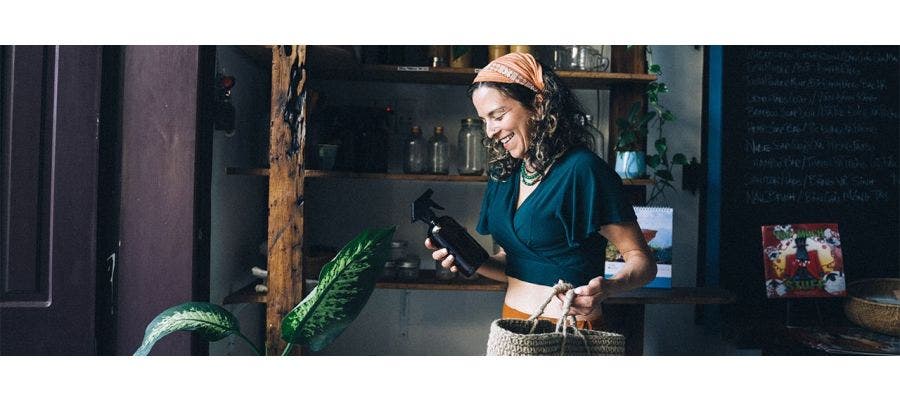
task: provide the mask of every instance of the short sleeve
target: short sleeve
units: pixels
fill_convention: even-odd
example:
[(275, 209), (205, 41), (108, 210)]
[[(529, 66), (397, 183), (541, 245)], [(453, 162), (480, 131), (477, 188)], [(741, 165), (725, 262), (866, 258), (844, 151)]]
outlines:
[(621, 178), (603, 161), (592, 154), (583, 154), (578, 154), (563, 188), (562, 199), (559, 210), (559, 216), (564, 227), (569, 246), (574, 247), (579, 246), (592, 236), (597, 234), (602, 225), (637, 220), (632, 206), (624, 194)]
[(489, 220), (490, 216), (490, 207), (492, 203), (492, 200), (496, 191), (496, 183), (490, 178), (484, 193), (476, 230), (480, 235), (491, 235)]

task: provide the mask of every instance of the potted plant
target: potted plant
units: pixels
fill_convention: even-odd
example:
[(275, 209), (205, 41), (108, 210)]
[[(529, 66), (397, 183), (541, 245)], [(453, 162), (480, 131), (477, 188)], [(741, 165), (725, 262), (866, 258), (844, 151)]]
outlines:
[(651, 111), (646, 113), (641, 112), (641, 102), (635, 102), (631, 107), (626, 117), (617, 119), (616, 123), (619, 129), (619, 136), (614, 146), (616, 154), (615, 169), (619, 176), (626, 179), (634, 179), (646, 176), (646, 162), (643, 147), (649, 131), (648, 124), (656, 117), (655, 112)]
[[(395, 228), (366, 230), (348, 243), (335, 257), (322, 268), (317, 286), (291, 311), (282, 318), (281, 337), (288, 343), (282, 355), (287, 355), (295, 344), (309, 346), (310, 351), (319, 351), (336, 339), (357, 316), (367, 302), (389, 256), (391, 242)], [(233, 334), (240, 338), (259, 355), (263, 355), (258, 348), (240, 332), (237, 318), (229, 311), (217, 305), (203, 302), (187, 302), (164, 310), (148, 324), (142, 343), (133, 355), (147, 355), (158, 340), (171, 333), (179, 331), (196, 331), (204, 340), (215, 342)]]

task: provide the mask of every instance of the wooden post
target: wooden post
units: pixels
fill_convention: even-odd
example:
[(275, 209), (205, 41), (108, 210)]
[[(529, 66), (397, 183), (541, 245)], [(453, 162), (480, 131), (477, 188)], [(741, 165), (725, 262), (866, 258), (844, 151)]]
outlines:
[[(273, 46), (272, 68), (269, 163), (268, 234), (268, 288), (266, 314), (266, 355), (281, 355), (287, 344), (281, 337), (281, 319), (302, 299), (303, 289), (302, 285), (303, 201), (304, 176), (302, 172), (306, 127), (305, 123), (306, 115), (305, 89), (306, 77), (306, 46)], [(294, 354), (299, 354), (299, 348), (295, 348)]]

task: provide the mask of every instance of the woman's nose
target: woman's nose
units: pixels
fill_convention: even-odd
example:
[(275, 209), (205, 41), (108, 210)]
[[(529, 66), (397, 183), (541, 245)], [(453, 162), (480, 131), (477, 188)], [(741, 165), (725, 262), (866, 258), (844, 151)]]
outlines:
[(494, 122), (490, 121), (486, 122), (486, 134), (488, 138), (494, 139), (494, 135), (496, 135), (499, 131), (499, 130)]

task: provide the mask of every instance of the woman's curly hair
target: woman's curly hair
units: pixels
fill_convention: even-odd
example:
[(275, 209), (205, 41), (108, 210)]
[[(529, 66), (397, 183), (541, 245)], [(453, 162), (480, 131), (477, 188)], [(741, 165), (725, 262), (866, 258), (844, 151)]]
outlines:
[[(530, 143), (525, 156), (531, 161), (531, 165), (543, 174), (551, 164), (561, 157), (566, 151), (575, 146), (583, 146), (594, 149), (594, 138), (583, 123), (586, 114), (582, 105), (574, 95), (551, 69), (542, 63), (544, 89), (541, 93), (542, 101), (536, 103), (537, 93), (520, 84), (492, 82), (478, 82), (471, 85), (468, 92), (470, 98), (476, 89), (483, 87), (490, 87), (517, 101), (530, 111), (533, 117), (528, 122)], [(489, 176), (496, 180), (505, 180), (513, 174), (521, 161), (513, 158), (498, 141), (485, 138), (485, 146), (488, 150), (489, 158)]]

